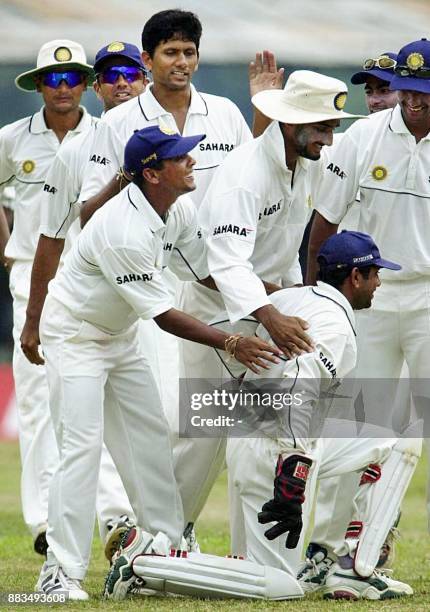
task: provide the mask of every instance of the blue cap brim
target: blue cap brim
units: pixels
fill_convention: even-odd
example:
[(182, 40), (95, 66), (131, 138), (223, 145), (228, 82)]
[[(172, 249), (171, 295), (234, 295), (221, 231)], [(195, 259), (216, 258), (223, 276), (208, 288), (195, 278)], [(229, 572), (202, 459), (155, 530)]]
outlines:
[(203, 134), (185, 137), (181, 137), (181, 140), (180, 140), (166, 151), (168, 155), (166, 158), (164, 155), (159, 159), (168, 159), (179, 156), (184, 155), (193, 149), (197, 144), (207, 137), (204, 133)]
[(101, 58), (101, 59), (94, 63), (94, 72), (98, 73), (102, 65), (108, 60), (113, 57), (116, 58), (123, 58), (128, 60), (142, 70), (147, 71), (142, 61), (125, 53), (121, 52), (113, 52), (111, 53)]
[(402, 266), (398, 264), (382, 258), (377, 258), (379, 259), (375, 259), (368, 264), (377, 266), (381, 268), (384, 268), (392, 270), (401, 270)]
[(382, 80), (389, 83), (393, 80), (394, 74), (390, 69), (383, 70), (383, 69), (374, 68), (374, 69), (363, 71), (358, 72), (352, 75), (351, 79), (351, 83), (356, 85), (360, 84), (364, 84), (369, 76), (373, 76)]
[(423, 93), (430, 93), (430, 78), (405, 77), (394, 75), (394, 78), (391, 80), (390, 87), (391, 90), (408, 90), (415, 91)]

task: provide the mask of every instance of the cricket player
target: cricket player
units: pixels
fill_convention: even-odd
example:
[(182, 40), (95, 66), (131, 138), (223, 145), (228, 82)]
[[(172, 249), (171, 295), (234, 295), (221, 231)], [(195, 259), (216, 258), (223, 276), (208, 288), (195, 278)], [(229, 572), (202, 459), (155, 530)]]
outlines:
[[(381, 111), (371, 116), (368, 121), (350, 128), (327, 163), (310, 240), (308, 278), (311, 283), (315, 277), (315, 253), (324, 238), (336, 231), (356, 190), (360, 189), (360, 203), (359, 230), (371, 230), (387, 254), (401, 263), (403, 270), (394, 277), (390, 272), (384, 272), (384, 282), (371, 310), (361, 314), (358, 321), (359, 339), (356, 378), (363, 380), (375, 378), (398, 380), (404, 359), (409, 369), (413, 398), (417, 411), (428, 419), (428, 409), (425, 390), (416, 390), (420, 378), (428, 379), (428, 305), (426, 299), (428, 285), (427, 264), (430, 256), (425, 230), (428, 212), (423, 204), (430, 193), (426, 168), (428, 152), (430, 84), (430, 41), (423, 39), (405, 45), (399, 52), (390, 88), (397, 93), (399, 104), (392, 110)], [(393, 469), (393, 479), (400, 478), (398, 486), (393, 485), (394, 495), (402, 498), (417, 460), (408, 461), (411, 451), (402, 441), (392, 450), (398, 464)], [(363, 384), (362, 393), (365, 414), (371, 417), (375, 414), (376, 403), (387, 411), (395, 404), (395, 383), (379, 398)], [(421, 442), (420, 438), (410, 438), (409, 442), (414, 457), (420, 454)], [(345, 181), (331, 171), (337, 165)], [(393, 417), (389, 411), (384, 416), (388, 423)]]
[(194, 191), (193, 169), (195, 162), (188, 153), (204, 138), (204, 134), (186, 137), (154, 126), (134, 133), (125, 150), (125, 167), (135, 181), (97, 212), (78, 237), (67, 256), (63, 267), (50, 285), (41, 320), (41, 340), (48, 372), (51, 412), (61, 459), (51, 482), (47, 539), (49, 545), (47, 562), (43, 565), (36, 589), (46, 593), (65, 590), (70, 598), (84, 600), (89, 597), (80, 585), (88, 566), (95, 513), (95, 500), (103, 437), (114, 460), (138, 522), (150, 534), (162, 532), (176, 548), (180, 546), (184, 528), (182, 505), (174, 476), (168, 428), (155, 382), (142, 344), (137, 342), (135, 322), (140, 318), (153, 319), (166, 331), (224, 350), (253, 370), (266, 366), (266, 361), (276, 362), (279, 351), (260, 339), (231, 336), (212, 328), (173, 308), (172, 298), (163, 278), (165, 268), (170, 267), (183, 279), (208, 277), (206, 254), (193, 203), (182, 195)]
[(30, 274), (36, 247), (40, 217), (41, 192), (50, 165), (62, 143), (66, 143), (91, 127), (93, 119), (79, 103), (85, 88), (94, 81), (92, 67), (87, 64), (84, 50), (80, 44), (67, 40), (52, 40), (43, 45), (38, 54), (36, 68), (20, 74), (14, 81), (20, 90), (39, 93), (44, 104), (37, 113), (8, 125), (0, 129), (0, 186), (14, 185), (16, 193), (14, 208), (14, 227), (5, 251), (10, 269), (10, 288), (13, 299), (14, 317), (13, 335), (14, 339), (13, 367), (17, 404), (20, 448), (22, 465), (21, 494), (24, 519), (33, 536), (35, 550), (43, 555), (46, 551), (45, 530), (46, 532), (48, 486), (58, 455), (48, 407), (48, 392), (44, 369), (29, 363), (21, 350), (19, 340), (24, 323), (30, 288)]
[[(307, 560), (300, 572), (300, 580), (305, 590), (318, 590), (320, 575), (324, 583), (329, 568), (336, 556), (331, 553), (342, 543), (349, 522), (352, 510), (352, 500), (359, 482), (359, 474), (353, 475), (349, 474), (342, 477), (324, 478), (319, 485), (315, 515), (314, 528), (306, 554)], [(365, 102), (370, 114), (395, 107), (397, 103), (397, 92), (390, 89), (390, 82), (394, 76), (397, 54), (392, 52), (385, 52), (375, 58), (365, 59), (361, 70), (352, 75), (351, 83), (355, 85), (364, 85)], [(339, 227), (353, 230), (358, 226), (360, 207), (360, 192), (358, 192), (357, 199), (349, 208)], [(389, 539), (384, 545), (381, 554), (380, 562), (385, 567), (392, 562), (393, 552), (393, 536), (397, 533), (394, 528), (389, 534)], [(343, 137), (342, 133), (337, 135), (336, 143)], [(351, 504), (347, 503), (350, 498)], [(316, 559), (320, 559), (317, 564)]]
[[(91, 158), (90, 153), (97, 125), (94, 121), (90, 129), (64, 144), (57, 153), (47, 175), (41, 196), (40, 233), (33, 264), (30, 293), (25, 324), (21, 336), (21, 348), (31, 363), (42, 365), (44, 360), (39, 353), (39, 322), (49, 282), (55, 275), (65, 243), (69, 246), (79, 231), (79, 197), (85, 172), (89, 164), (108, 163), (106, 159)], [(96, 78), (94, 89), (106, 112), (142, 93), (148, 81), (138, 48), (132, 44), (120, 41), (114, 41), (100, 49), (96, 55), (94, 67)], [(110, 561), (113, 548), (127, 525), (134, 522), (133, 513), (120, 480), (108, 452), (104, 446), (102, 457), (97, 499), (97, 512), (101, 537), (105, 544), (105, 554)]]
[[(253, 104), (273, 122), (260, 137), (230, 153), (216, 173), (199, 212), (199, 218), (207, 238), (209, 268), (219, 290), (216, 294), (194, 283), (187, 291), (182, 302), (184, 310), (198, 310), (198, 317), (210, 324), (225, 319), (233, 325), (244, 319), (255, 319), (250, 324), (254, 330), (258, 320), (266, 326), (274, 342), (288, 356), (314, 350), (303, 318), (283, 316), (272, 306), (260, 279), (264, 279), (278, 287), (302, 283), (298, 254), (303, 232), (311, 212), (321, 168), (320, 156), (323, 147), (332, 143), (333, 132), (341, 119), (353, 117), (342, 110), (346, 101), (347, 87), (345, 83), (310, 71), (297, 71), (291, 74), (284, 90), (274, 89), (260, 92), (253, 97)], [(174, 448), (178, 468), (175, 473), (190, 511), (185, 520), (194, 522), (201, 510), (225, 460), (225, 439), (183, 438)], [(187, 367), (187, 378), (226, 379), (230, 375), (216, 355), (184, 342), (181, 347)]]
[[(292, 575), (296, 572), (294, 552), (307, 529), (315, 488), (315, 479), (357, 471), (361, 473), (361, 484), (354, 498), (354, 511), (347, 536), (339, 550), (339, 559), (326, 582), (325, 597), (337, 598), (339, 593), (352, 599), (384, 599), (390, 596), (411, 595), (413, 590), (409, 586), (378, 574), (371, 568), (368, 575), (362, 576), (355, 571), (354, 560), (363, 552), (359, 524), (365, 525), (372, 495), (378, 484), (376, 465), (373, 473), (367, 465), (384, 463), (397, 439), (384, 437), (371, 447), (366, 438), (332, 440), (324, 436), (322, 424), (332, 401), (328, 399), (340, 381), (353, 370), (356, 358), (356, 338), (354, 311), (370, 307), (375, 290), (380, 284), (378, 273), (380, 268), (399, 270), (399, 265), (381, 258), (378, 248), (369, 235), (358, 232), (344, 231), (326, 240), (319, 251), (320, 277), (317, 287), (290, 288), (274, 293), (270, 299), (279, 312), (300, 314), (310, 323), (309, 331), (315, 343), (315, 350), (282, 362), (259, 374), (247, 373), (244, 381), (246, 390), (258, 389), (259, 393), (289, 392), (297, 401), (280, 409), (274, 427), (259, 416), (257, 437), (229, 437), (227, 454), (231, 499), (233, 554), (242, 555), (254, 562), (281, 568)], [(257, 336), (269, 339), (269, 332), (261, 324), (257, 330)], [(389, 499), (391, 490), (381, 490)], [(386, 535), (379, 533), (380, 546)], [(306, 512), (301, 510), (306, 497)]]

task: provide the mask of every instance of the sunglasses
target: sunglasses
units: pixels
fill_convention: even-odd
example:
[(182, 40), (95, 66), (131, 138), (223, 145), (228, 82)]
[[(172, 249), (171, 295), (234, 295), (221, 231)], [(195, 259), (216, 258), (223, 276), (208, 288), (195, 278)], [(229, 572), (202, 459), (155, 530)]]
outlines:
[(42, 82), (44, 85), (55, 89), (59, 87), (62, 81), (64, 81), (68, 87), (72, 88), (82, 83), (83, 79), (83, 75), (82, 72), (70, 70), (72, 71), (58, 72), (47, 72), (42, 74)]
[(365, 70), (370, 70), (376, 67), (384, 70), (387, 69), (395, 69), (397, 62), (393, 59), (388, 56), (383, 55), (378, 58), (374, 59), (368, 59), (364, 61), (363, 68)]
[(131, 66), (114, 66), (102, 71), (101, 73), (97, 74), (97, 78), (99, 79), (101, 83), (114, 84), (119, 78), (121, 76), (129, 83), (139, 80), (143, 77), (144, 73), (140, 68)]
[(416, 69), (412, 69), (407, 66), (403, 65), (397, 65), (394, 70), (396, 74), (402, 77), (407, 77), (409, 76), (419, 78), (430, 78), (430, 67), (424, 66), (420, 67)]

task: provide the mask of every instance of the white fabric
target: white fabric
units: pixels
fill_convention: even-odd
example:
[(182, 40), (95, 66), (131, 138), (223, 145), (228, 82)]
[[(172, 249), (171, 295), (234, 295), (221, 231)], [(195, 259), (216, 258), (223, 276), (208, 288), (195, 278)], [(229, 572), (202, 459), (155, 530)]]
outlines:
[(199, 553), (188, 553), (186, 557), (166, 557), (147, 554), (139, 555), (133, 560), (133, 572), (145, 580), (145, 587), (166, 593), (174, 593), (187, 596), (221, 599), (225, 598), (279, 600), (298, 598), (304, 596), (300, 585), (294, 577), (272, 567), (258, 565), (241, 559), (232, 559)]
[(354, 202), (358, 188), (360, 192), (360, 212), (358, 230), (371, 234), (385, 258), (400, 263), (402, 271), (381, 270), (381, 278), (395, 280), (417, 278), (430, 275), (430, 249), (426, 230), (430, 222), (430, 209), (427, 205), (430, 197), (430, 186), (427, 160), (430, 155), (430, 134), (426, 136), (417, 143), (404, 124), (399, 106), (391, 109), (375, 113), (366, 120), (356, 122), (345, 133), (338, 145), (329, 153), (320, 192), (315, 204), (316, 209), (331, 223), (339, 223), (345, 215), (348, 206)]
[(14, 340), (13, 369), (18, 417), (20, 450), (22, 470), (21, 475), (21, 500), (24, 520), (34, 539), (47, 522), (48, 512), (48, 491), (51, 478), (58, 461), (57, 446), (48, 407), (49, 398), (45, 367), (32, 364), (25, 357), (20, 346), (20, 337), (25, 320), (29, 292), (31, 269), (31, 262), (15, 262), (10, 272), (10, 288), (13, 299), (14, 315), (13, 336)]
[(232, 152), (217, 172), (199, 211), (199, 218), (202, 228), (207, 236), (209, 269), (223, 297), (230, 318), (233, 323), (269, 302), (261, 280), (280, 284), (284, 273), (296, 264), (297, 256), (305, 227), (309, 218), (322, 162), (311, 162), (302, 158), (298, 159), (294, 174), (286, 166), (284, 140), (278, 123), (273, 123), (262, 136)]
[[(256, 518), (264, 503), (273, 497), (273, 483), (277, 459), (281, 449), (278, 441), (270, 438), (240, 439), (230, 438), (227, 444), (227, 463), (230, 484), (229, 491), (232, 497), (230, 507), (234, 513), (231, 519), (231, 525), (235, 530), (232, 534), (232, 554), (244, 555), (254, 562), (282, 569), (291, 576), (296, 576), (299, 568), (305, 535), (308, 528), (315, 495), (316, 480), (360, 471), (370, 463), (378, 463), (386, 459), (395, 441), (394, 439), (383, 438), (378, 448), (369, 448), (367, 439), (321, 439), (314, 441), (308, 449), (308, 455), (313, 461), (310, 478), (306, 486), (306, 499), (303, 509), (303, 527), (299, 544), (295, 549), (285, 549), (285, 535), (271, 541), (265, 539), (264, 532), (268, 529), (268, 525), (260, 525)], [(245, 545), (245, 549), (236, 547)]]
[(42, 315), (41, 338), (46, 360), (50, 394), (50, 406), (60, 454), (60, 461), (51, 483), (49, 499), (48, 563), (61, 565), (69, 577), (82, 580), (88, 566), (95, 515), (96, 492), (103, 436), (123, 482), (138, 523), (146, 530), (154, 534), (161, 531), (167, 535), (175, 546), (179, 545), (184, 527), (181, 502), (174, 478), (168, 427), (163, 413), (157, 388), (148, 363), (139, 348), (136, 336), (136, 325), (117, 335), (104, 333), (86, 321), (74, 318), (68, 309), (48, 294)]
[[(14, 185), (16, 194), (14, 208), (14, 227), (5, 251), (6, 256), (17, 261), (33, 261), (39, 233), (40, 217), (40, 208), (42, 189), (50, 165), (57, 151), (60, 147), (60, 143), (54, 132), (45, 125), (43, 108), (32, 116), (17, 121), (4, 127), (0, 131), (0, 186), (3, 184)], [(68, 131), (62, 142), (61, 146), (81, 133), (89, 129), (93, 119), (82, 106), (83, 115), (77, 127), (73, 130)]]
[(79, 209), (78, 200), (85, 172), (88, 162), (96, 128), (96, 121), (94, 121), (90, 129), (60, 147), (48, 171), (40, 198), (41, 202), (40, 223), (39, 233), (51, 238), (60, 238), (64, 239), (72, 224), (79, 215)]
[[(72, 313), (102, 330), (114, 334), (125, 330), (139, 318), (150, 319), (172, 308), (173, 304), (168, 288), (163, 278), (163, 269), (168, 266), (182, 279), (203, 278), (208, 275), (205, 258), (204, 243), (196, 223), (196, 213), (192, 202), (182, 195), (170, 209), (166, 225), (148, 202), (139, 188), (132, 184), (104, 205), (93, 217), (80, 234), (66, 258), (63, 268), (49, 286), (49, 292), (68, 307)], [(189, 260), (193, 273), (187, 266)]]
[[(196, 159), (195, 171), (197, 188), (190, 196), (198, 208), (216, 169), (227, 153), (240, 144), (251, 139), (251, 134), (237, 106), (226, 98), (199, 92), (191, 85), (191, 100), (182, 135), (187, 136), (206, 133), (206, 139), (197, 145), (189, 154)], [(174, 117), (161, 106), (152, 94), (151, 86), (143, 94), (109, 111), (103, 118), (99, 125), (91, 156), (94, 160), (84, 183), (81, 195), (81, 201), (85, 201), (99, 192), (101, 187), (109, 182), (123, 163), (124, 148), (133, 132), (158, 123), (160, 119), (171, 129), (178, 131)], [(107, 160), (106, 165), (99, 162), (103, 159)]]

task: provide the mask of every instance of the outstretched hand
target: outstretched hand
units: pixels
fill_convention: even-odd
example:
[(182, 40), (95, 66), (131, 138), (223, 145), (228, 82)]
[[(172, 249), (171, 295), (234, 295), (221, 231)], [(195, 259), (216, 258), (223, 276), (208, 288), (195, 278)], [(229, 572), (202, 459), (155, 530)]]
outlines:
[(270, 50), (264, 50), (263, 53), (256, 53), (255, 61), (250, 62), (248, 71), (249, 79), (250, 93), (251, 97), (261, 91), (272, 89), (282, 89), (284, 77), (284, 68), (277, 69), (277, 65), (275, 56)]

